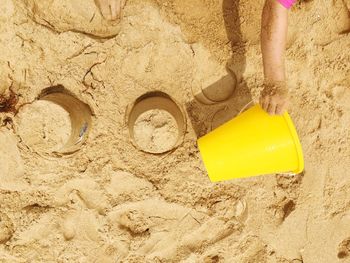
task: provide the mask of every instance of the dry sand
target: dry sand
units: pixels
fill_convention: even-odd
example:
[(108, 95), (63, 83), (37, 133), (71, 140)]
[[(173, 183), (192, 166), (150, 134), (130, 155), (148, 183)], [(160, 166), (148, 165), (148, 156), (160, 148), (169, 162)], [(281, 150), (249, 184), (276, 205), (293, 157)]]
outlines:
[[(196, 145), (196, 138), (234, 116), (251, 100), (257, 100), (263, 76), (259, 40), (260, 15), (263, 1), (164, 0), (128, 1), (121, 21), (110, 24), (101, 18), (92, 0), (2, 0), (0, 6), (0, 93), (8, 97), (10, 84), (18, 97), (18, 114), (0, 112), (0, 262), (228, 262), (280, 262), (333, 263), (350, 261), (350, 131), (350, 24), (348, 0), (302, 0), (291, 10), (287, 56), (287, 73), (292, 95), (290, 113), (298, 129), (304, 149), (306, 166), (304, 174), (296, 176), (270, 175), (213, 184), (208, 179)], [(137, 150), (131, 142), (125, 119), (126, 108), (139, 96), (151, 90), (160, 90), (169, 94), (181, 104), (186, 112), (187, 128), (183, 142), (175, 149), (159, 156)], [(88, 138), (76, 153), (60, 156), (49, 154), (67, 142), (72, 126), (66, 111), (51, 102), (34, 101), (43, 89), (60, 83), (92, 108), (93, 117)], [(225, 102), (212, 104), (231, 94), (232, 85), (220, 85), (227, 80), (238, 84), (232, 98)], [(206, 94), (204, 104), (193, 99), (202, 91)], [(226, 63), (237, 79), (228, 79)], [(170, 136), (174, 127), (169, 121), (167, 128)], [(222, 86), (225, 91), (217, 95)]]
[(137, 119), (134, 126), (134, 136), (136, 144), (143, 150), (153, 153), (162, 153), (171, 150), (176, 144), (179, 134), (177, 124), (175, 119), (168, 111), (156, 109), (147, 111), (141, 114)]

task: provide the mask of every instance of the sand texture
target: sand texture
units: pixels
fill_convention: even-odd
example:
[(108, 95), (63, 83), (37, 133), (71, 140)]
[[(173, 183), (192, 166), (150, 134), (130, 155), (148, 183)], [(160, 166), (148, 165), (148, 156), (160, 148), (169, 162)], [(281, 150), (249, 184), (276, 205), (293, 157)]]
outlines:
[[(305, 156), (305, 172), (297, 176), (269, 175), (212, 184), (208, 178), (196, 145), (197, 138), (235, 116), (250, 101), (257, 101), (263, 77), (259, 40), (260, 18), (263, 1), (203, 0), (168, 0), (127, 1), (121, 21), (109, 22), (103, 20), (93, 0), (1, 0), (0, 9), (0, 263), (60, 262), (189, 263), (287, 263), (291, 262), (318, 263), (350, 262), (350, 21), (348, 0), (300, 0), (291, 11), (286, 62), (288, 82), (291, 92), (290, 112), (299, 133)], [(127, 123), (127, 108), (141, 95), (155, 90), (167, 93), (182, 107), (186, 122), (183, 138), (176, 144), (178, 134), (177, 125), (172, 116), (157, 109), (140, 116), (134, 127), (139, 146), (164, 153), (151, 154), (140, 150), (131, 140)], [(83, 104), (48, 101), (39, 98), (43, 90), (60, 84)], [(72, 150), (57, 154), (68, 142)]]

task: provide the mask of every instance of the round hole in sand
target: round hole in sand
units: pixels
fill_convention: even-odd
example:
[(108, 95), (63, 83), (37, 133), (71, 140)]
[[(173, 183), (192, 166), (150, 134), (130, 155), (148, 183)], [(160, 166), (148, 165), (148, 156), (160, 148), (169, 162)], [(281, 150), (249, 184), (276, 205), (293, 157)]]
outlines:
[(85, 141), (88, 133), (91, 127), (91, 117), (92, 113), (89, 106), (81, 101), (62, 86), (60, 85), (44, 89), (37, 100), (30, 104), (24, 106), (18, 114), (18, 132), (24, 143), (29, 147), (44, 153), (67, 154), (76, 152)]
[(177, 147), (182, 143), (186, 125), (185, 116), (180, 106), (170, 96), (163, 92), (157, 91), (153, 91), (145, 94), (138, 98), (132, 106), (128, 107), (127, 114), (128, 118), (127, 122), (132, 143), (140, 150), (148, 153), (159, 154), (167, 152)]
[(201, 103), (209, 105), (226, 101), (231, 98), (236, 88), (237, 82), (236, 75), (232, 72), (228, 70), (228, 74), (224, 76), (207, 86), (203, 87), (199, 87), (198, 85), (192, 86), (192, 92), (195, 99)]

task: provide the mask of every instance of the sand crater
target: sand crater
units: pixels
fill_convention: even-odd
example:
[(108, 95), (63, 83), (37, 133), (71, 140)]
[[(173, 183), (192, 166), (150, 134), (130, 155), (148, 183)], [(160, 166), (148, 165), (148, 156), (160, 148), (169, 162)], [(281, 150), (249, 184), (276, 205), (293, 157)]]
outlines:
[(186, 127), (185, 116), (181, 108), (170, 96), (163, 92), (159, 91), (153, 91), (145, 94), (139, 97), (131, 107), (127, 110), (128, 120), (128, 126), (131, 140), (138, 149), (148, 153), (158, 154), (167, 152), (177, 147), (182, 143), (184, 134)]
[(42, 91), (37, 100), (23, 107), (18, 116), (18, 129), (19, 135), (27, 146), (37, 151), (45, 153), (65, 154), (72, 153), (80, 149), (80, 146), (86, 141), (89, 130), (91, 126), (91, 118), (92, 112), (88, 105), (82, 102), (62, 86), (58, 86), (50, 87)]

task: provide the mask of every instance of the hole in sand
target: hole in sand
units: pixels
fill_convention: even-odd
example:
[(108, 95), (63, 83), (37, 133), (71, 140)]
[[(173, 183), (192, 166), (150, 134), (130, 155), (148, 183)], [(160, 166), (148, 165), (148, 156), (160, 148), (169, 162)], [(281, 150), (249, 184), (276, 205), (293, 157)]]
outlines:
[(234, 73), (229, 72), (226, 76), (221, 77), (220, 79), (206, 87), (198, 88), (197, 86), (192, 88), (193, 95), (195, 99), (201, 103), (209, 105), (226, 101), (231, 98), (235, 90), (237, 83), (236, 77), (235, 77)]
[(127, 122), (131, 139), (136, 148), (145, 152), (158, 154), (167, 152), (175, 148), (182, 143), (186, 125), (185, 116), (180, 106), (168, 95), (159, 91), (153, 91), (145, 94), (138, 98), (132, 106), (128, 107), (127, 114), (128, 118)]
[(91, 125), (91, 111), (89, 106), (78, 99), (61, 85), (44, 89), (36, 101), (23, 107), (19, 114), (19, 126), (18, 131), (25, 144), (29, 147), (44, 153), (67, 154), (76, 152), (85, 141)]

